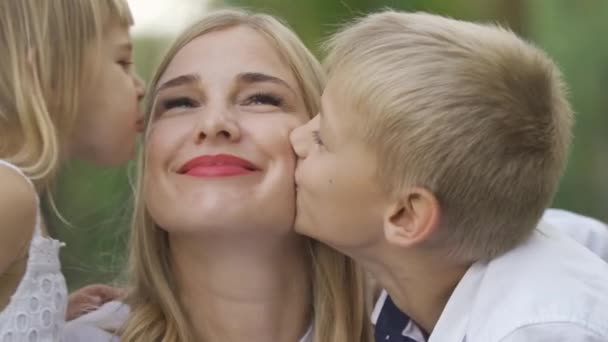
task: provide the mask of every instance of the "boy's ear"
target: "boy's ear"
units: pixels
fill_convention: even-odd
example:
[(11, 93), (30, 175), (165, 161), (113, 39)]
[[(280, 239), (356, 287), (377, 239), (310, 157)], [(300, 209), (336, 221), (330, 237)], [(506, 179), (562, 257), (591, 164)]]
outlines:
[(392, 203), (387, 209), (384, 216), (383, 224), (385, 236), (388, 242), (399, 247), (410, 247), (429, 239), (437, 229), (440, 221), (440, 208), (439, 203), (435, 195), (426, 189), (419, 187), (413, 187)]

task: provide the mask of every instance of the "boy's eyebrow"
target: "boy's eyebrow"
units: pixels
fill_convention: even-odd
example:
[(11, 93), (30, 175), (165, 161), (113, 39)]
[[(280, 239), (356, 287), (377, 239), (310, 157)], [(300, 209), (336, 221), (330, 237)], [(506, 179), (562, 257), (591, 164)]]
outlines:
[(155, 93), (157, 93), (164, 89), (190, 84), (196, 83), (200, 81), (200, 77), (198, 75), (194, 74), (184, 74), (186, 75), (181, 75), (171, 79), (161, 84), (155, 91)]
[(287, 82), (277, 77), (262, 73), (256, 72), (247, 72), (245, 73), (241, 73), (237, 75), (237, 81), (241, 83), (245, 83), (249, 84), (261, 82), (268, 82), (277, 84), (285, 87), (290, 90), (293, 94), (297, 96), (297, 94)]

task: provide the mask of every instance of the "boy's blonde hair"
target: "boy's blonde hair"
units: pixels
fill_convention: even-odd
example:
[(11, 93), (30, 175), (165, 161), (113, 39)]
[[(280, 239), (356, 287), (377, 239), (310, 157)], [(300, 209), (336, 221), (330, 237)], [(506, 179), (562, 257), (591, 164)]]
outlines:
[(567, 160), (573, 117), (559, 70), (542, 51), (519, 38), (512, 32), (497, 26), (471, 23), (423, 13), (404, 13), (387, 11), (365, 17), (346, 27), (328, 40), (326, 47), (329, 51), (326, 61), (332, 84), (339, 84), (334, 94), (346, 105), (344, 112), (352, 113), (359, 135), (374, 151), (378, 159), (378, 178), (387, 192), (395, 196), (412, 186), (422, 186), (435, 194), (441, 206), (441, 222), (437, 242), (446, 247), (450, 255), (463, 262), (492, 258), (512, 248), (526, 238), (533, 230), (544, 210), (551, 202)]
[[(132, 310), (130, 317), (121, 332), (121, 339), (127, 341), (178, 341), (185, 342), (194, 341), (193, 330), (183, 306), (180, 302), (171, 266), (167, 232), (158, 227), (145, 208), (143, 181), (145, 166), (146, 145), (145, 140), (139, 155), (134, 217), (130, 245), (130, 274), (133, 287), (129, 300)], [(370, 327), (365, 299), (363, 276), (352, 260), (317, 242), (309, 239), (312, 292), (313, 304), (314, 340), (318, 342), (352, 341), (361, 342), (371, 341)], [(146, 137), (155, 118), (151, 116), (154, 102), (154, 94), (159, 80), (177, 53), (192, 40), (202, 35), (239, 26), (251, 28), (267, 39), (293, 73), (302, 92), (302, 97), (310, 115), (318, 112), (321, 93), (325, 82), (325, 74), (320, 64), (299, 39), (287, 26), (272, 16), (261, 14), (254, 14), (238, 10), (224, 10), (210, 13), (181, 34), (170, 48), (149, 84), (148, 96), (145, 100), (146, 114)]]
[(133, 21), (126, 0), (1, 0), (0, 8), (0, 157), (17, 165), (34, 181), (39, 189), (44, 189), (54, 177), (65, 154), (78, 111), (80, 89), (95, 71), (90, 59), (97, 55), (93, 49), (99, 47), (103, 33), (112, 22), (131, 26)]

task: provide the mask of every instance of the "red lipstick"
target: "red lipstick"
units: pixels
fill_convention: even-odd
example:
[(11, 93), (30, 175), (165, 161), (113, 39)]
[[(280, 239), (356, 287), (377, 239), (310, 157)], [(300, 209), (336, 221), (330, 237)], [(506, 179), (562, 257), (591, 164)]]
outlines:
[(245, 159), (233, 155), (225, 154), (219, 154), (215, 155), (204, 155), (196, 157), (187, 162), (179, 169), (178, 173), (196, 177), (226, 177), (244, 175), (260, 170), (255, 164)]

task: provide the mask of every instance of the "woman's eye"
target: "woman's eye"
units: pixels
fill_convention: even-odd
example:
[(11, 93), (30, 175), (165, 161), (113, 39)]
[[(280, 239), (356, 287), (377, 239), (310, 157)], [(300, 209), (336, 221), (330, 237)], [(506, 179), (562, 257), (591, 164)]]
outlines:
[(162, 106), (164, 110), (168, 110), (176, 108), (192, 108), (198, 106), (197, 102), (189, 98), (185, 97), (181, 97), (177, 98), (164, 100), (162, 103)]
[(318, 130), (313, 130), (312, 133), (313, 139), (316, 144), (320, 146), (323, 146), (324, 144), (321, 138), (320, 133)]
[(245, 102), (246, 105), (269, 105), (279, 107), (283, 104), (283, 98), (279, 97), (272, 94), (262, 93), (258, 93), (260, 94), (255, 94), (247, 98)]

